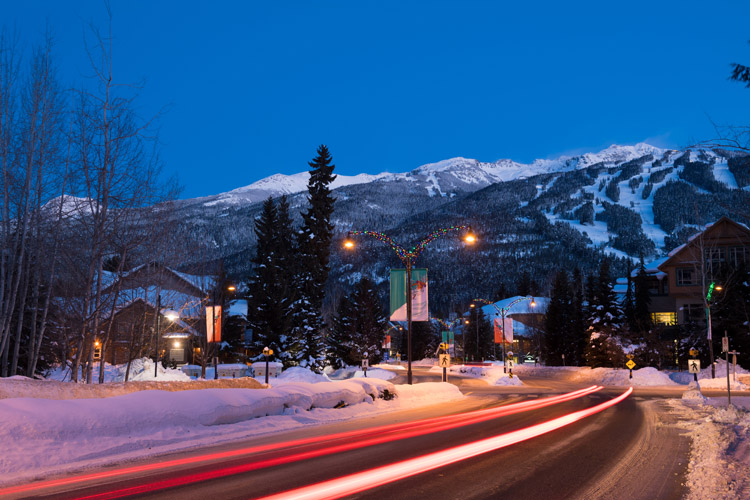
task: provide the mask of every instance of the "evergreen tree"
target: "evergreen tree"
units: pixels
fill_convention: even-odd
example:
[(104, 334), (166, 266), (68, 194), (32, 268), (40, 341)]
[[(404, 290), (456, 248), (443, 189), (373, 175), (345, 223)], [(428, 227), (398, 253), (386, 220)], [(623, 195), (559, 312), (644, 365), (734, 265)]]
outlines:
[(278, 337), (273, 327), (280, 320), (280, 312), (276, 306), (273, 287), (277, 277), (276, 273), (277, 269), (274, 260), (275, 231), (277, 227), (277, 212), (272, 198), (270, 196), (263, 204), (261, 213), (255, 221), (255, 230), (257, 238), (256, 254), (253, 262), (255, 269), (248, 286), (248, 323), (254, 332), (255, 348), (272, 347), (275, 353), (279, 353), (278, 346)]
[(280, 313), (277, 323), (273, 328), (277, 339), (280, 356), (287, 367), (295, 364), (295, 355), (299, 348), (295, 338), (292, 334), (294, 303), (298, 294), (296, 280), (298, 270), (296, 260), (297, 250), (294, 235), (294, 227), (289, 210), (289, 204), (285, 195), (278, 199), (277, 212), (277, 225), (274, 233), (275, 237), (273, 246), (276, 268), (276, 280), (274, 285), (275, 295)]
[(332, 325), (326, 338), (326, 357), (328, 364), (337, 369), (347, 365), (351, 365), (355, 363), (352, 351), (354, 335), (354, 321), (355, 309), (348, 295), (340, 299), (335, 316), (332, 321)]
[(586, 323), (585, 308), (584, 310), (585, 301), (584, 280), (583, 275), (579, 268), (575, 268), (573, 273), (572, 282), (572, 307), (571, 330), (571, 344), (570, 360), (566, 354), (566, 362), (572, 365), (579, 366), (584, 364), (584, 354), (588, 339)]
[(588, 305), (589, 319), (589, 340), (586, 350), (586, 361), (590, 367), (615, 366), (621, 361), (622, 354), (613, 339), (620, 331), (621, 312), (614, 293), (610, 272), (610, 262), (605, 258), (600, 265), (598, 276), (590, 284), (590, 300)]
[(308, 209), (302, 214), (303, 224), (298, 234), (299, 268), (297, 279), (299, 293), (295, 302), (292, 334), (298, 345), (296, 360), (299, 364), (318, 372), (323, 371), (324, 347), (323, 341), (325, 326), (322, 314), (322, 306), (325, 293), (324, 289), (329, 273), (329, 263), (333, 226), (330, 221), (334, 206), (334, 199), (331, 193), (330, 184), (337, 178), (333, 173), (335, 167), (332, 163), (332, 159), (326, 146), (322, 145), (318, 148), (317, 155), (309, 164), (311, 168), (308, 186)]
[(530, 273), (527, 271), (523, 271), (520, 276), (516, 284), (516, 289), (517, 295), (524, 296), (531, 295), (532, 291), (532, 281)]
[(648, 278), (642, 256), (641, 258), (639, 269), (634, 283), (635, 287), (635, 292), (633, 309), (632, 314), (632, 326), (633, 331), (637, 332), (639, 340), (643, 339), (647, 333), (651, 330), (652, 324), (649, 309), (651, 298), (648, 289), (647, 280)]
[(267, 346), (274, 351), (274, 358), (281, 360), (287, 367), (296, 364), (294, 360), (295, 344), (290, 335), (292, 302), (294, 295), (294, 273), (293, 258), (294, 254), (291, 219), (288, 212), (289, 208), (285, 198), (281, 199), (277, 208), (271, 197), (263, 203), (262, 211), (255, 223), (255, 229), (258, 241), (254, 260), (255, 272), (248, 285), (248, 322), (254, 333), (255, 348), (259, 351)]
[(550, 296), (550, 300), (545, 317), (544, 328), (544, 348), (543, 356), (544, 362), (549, 365), (556, 365), (562, 362), (563, 354), (570, 363), (575, 356), (574, 342), (572, 336), (573, 324), (573, 300), (566, 271), (562, 270), (556, 274)]
[(353, 350), (357, 360), (361, 359), (366, 352), (371, 363), (379, 363), (382, 359), (382, 345), (386, 320), (381, 300), (373, 282), (367, 278), (362, 278), (357, 284), (351, 298), (353, 309)]

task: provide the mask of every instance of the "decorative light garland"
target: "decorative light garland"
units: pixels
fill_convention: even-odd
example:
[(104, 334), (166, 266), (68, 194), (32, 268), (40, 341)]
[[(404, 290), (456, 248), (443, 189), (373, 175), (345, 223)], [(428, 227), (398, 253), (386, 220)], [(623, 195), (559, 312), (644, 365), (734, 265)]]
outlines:
[(414, 261), (422, 252), (427, 245), (438, 238), (446, 235), (450, 232), (466, 229), (470, 230), (470, 226), (466, 225), (452, 226), (445, 228), (438, 229), (427, 236), (408, 251), (403, 247), (397, 243), (389, 236), (381, 232), (365, 230), (348, 231), (348, 237), (359, 235), (369, 236), (387, 244), (395, 251), (400, 259), (404, 262), (410, 260)]
[(534, 296), (523, 296), (513, 301), (503, 308), (498, 307), (495, 303), (485, 299), (474, 299), (474, 302), (480, 302), (488, 305), (492, 305), (498, 313), (503, 314), (503, 315), (516, 304), (521, 302), (525, 300), (530, 300), (534, 302)]

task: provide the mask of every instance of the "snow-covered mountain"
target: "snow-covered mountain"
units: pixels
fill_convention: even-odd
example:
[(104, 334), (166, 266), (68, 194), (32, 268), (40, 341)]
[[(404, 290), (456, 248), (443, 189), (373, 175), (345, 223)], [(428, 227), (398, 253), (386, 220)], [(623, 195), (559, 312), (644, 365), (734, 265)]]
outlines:
[[(549, 281), (557, 270), (579, 268), (588, 273), (606, 256), (613, 259), (613, 273), (625, 274), (629, 262), (661, 255), (685, 241), (697, 228), (724, 215), (749, 225), (747, 209), (750, 204), (750, 155), (718, 150), (669, 151), (646, 144), (629, 146), (614, 145), (598, 152), (536, 160), (527, 164), (506, 160), (487, 162), (464, 158), (453, 158), (420, 166), (408, 172), (338, 177), (333, 187), (336, 200), (332, 220), (338, 238), (351, 229), (384, 231), (404, 246), (416, 244), (432, 230), (450, 225), (470, 224), (481, 236), (481, 242), (472, 253), (464, 251), (455, 239), (445, 238), (431, 244), (423, 260), (444, 287), (436, 304), (447, 307), (454, 296), (482, 297), (491, 295), (501, 283), (509, 286), (522, 269)], [(193, 263), (223, 260), (227, 270), (238, 276), (250, 273), (256, 239), (254, 224), (264, 198), (288, 194), (291, 213), (297, 225), (307, 205), (307, 172), (293, 175), (274, 175), (242, 188), (211, 197), (182, 201), (176, 205), (174, 233), (175, 245), (201, 249), (189, 253)], [(388, 246), (375, 244), (366, 252), (351, 256), (332, 249), (332, 283), (351, 283), (360, 272), (380, 283), (395, 259)]]
[[(334, 188), (374, 182), (394, 182), (403, 181), (412, 182), (423, 188), (432, 196), (451, 196), (457, 193), (472, 192), (498, 182), (527, 178), (535, 175), (569, 171), (599, 164), (611, 166), (650, 154), (661, 156), (665, 150), (643, 143), (632, 146), (613, 145), (597, 153), (588, 153), (577, 156), (562, 156), (555, 159), (539, 159), (529, 164), (520, 163), (507, 159), (488, 162), (458, 157), (427, 164), (405, 173), (360, 174), (353, 176), (338, 175), (332, 186)], [(309, 178), (308, 171), (290, 175), (276, 174), (228, 192), (212, 196), (196, 199), (207, 206), (242, 205), (256, 203), (267, 198), (298, 193), (306, 191)]]

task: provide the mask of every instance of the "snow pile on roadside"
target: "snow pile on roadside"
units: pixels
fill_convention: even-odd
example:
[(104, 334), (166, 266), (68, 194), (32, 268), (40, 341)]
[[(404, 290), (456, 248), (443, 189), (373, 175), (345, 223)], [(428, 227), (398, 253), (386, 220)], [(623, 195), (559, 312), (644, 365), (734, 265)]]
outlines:
[(405, 370), (407, 369), (403, 365), (397, 364), (382, 363), (378, 364), (372, 365), (372, 368), (378, 368), (394, 370)]
[[(730, 387), (734, 390), (748, 390), (748, 386), (740, 381), (740, 376), (748, 376), (750, 372), (739, 365), (737, 365), (735, 373), (732, 363), (730, 362), (728, 367), (725, 360), (717, 358), (715, 366), (715, 372), (716, 378), (712, 378), (710, 365), (702, 369), (697, 375), (702, 387), (716, 389), (726, 389), (726, 376), (728, 368), (730, 380)], [(693, 374), (686, 372), (670, 373), (670, 378), (676, 382), (683, 384), (687, 384), (693, 381)], [(736, 374), (737, 380), (733, 377)]]
[[(453, 365), (448, 368), (448, 373), (456, 374), (468, 377), (484, 380), (491, 385), (514, 386), (520, 386), (525, 385), (516, 374), (504, 373), (502, 366), (493, 365), (489, 366)], [(442, 373), (442, 368), (438, 366), (433, 366), (429, 372)]]
[[(5, 437), (0, 462), (0, 486), (40, 477), (151, 456), (307, 426), (325, 424), (460, 399), (464, 397), (456, 386), (443, 383), (430, 383), (396, 386), (384, 380), (359, 378), (345, 381), (311, 383), (291, 382), (263, 390), (227, 389), (184, 390), (179, 392), (144, 391), (103, 399), (50, 400), (25, 397), (0, 400), (0, 435)], [(84, 385), (49, 381), (9, 380), (72, 387), (88, 387)], [(131, 387), (151, 382), (87, 386), (103, 390), (121, 386)], [(226, 384), (242, 381), (259, 385), (253, 378), (206, 381)], [(201, 382), (179, 383), (184, 387), (196, 387)]]
[(689, 489), (688, 500), (748, 498), (746, 494), (750, 486), (750, 459), (747, 452), (748, 438), (750, 438), (750, 415), (747, 411), (733, 406), (729, 408), (716, 408), (710, 405), (717, 404), (717, 400), (709, 397), (708, 404), (701, 404), (696, 401), (688, 401), (671, 399), (666, 401), (675, 413), (680, 414), (681, 420), (677, 425), (689, 431), (688, 435), (692, 440), (686, 485)]
[[(167, 381), (189, 381), (190, 377), (183, 373), (181, 369), (165, 368), (160, 363), (158, 367), (158, 375), (154, 377), (154, 361), (148, 358), (142, 358), (131, 361), (129, 381), (166, 380)], [(111, 365), (105, 362), (104, 369), (104, 383), (119, 382), (124, 382), (127, 368), (127, 364)], [(71, 372), (70, 367), (56, 366), (46, 378), (48, 380), (71, 381)], [(99, 369), (99, 363), (94, 363), (93, 368), (93, 380), (98, 383)], [(79, 379), (85, 378), (85, 374), (80, 374)]]
[(702, 402), (706, 402), (707, 398), (702, 394), (700, 385), (698, 382), (692, 381), (688, 386), (688, 390), (683, 393), (682, 398), (686, 400), (696, 400)]
[[(385, 380), (389, 380), (394, 378), (398, 375), (392, 371), (376, 368), (372, 368), (367, 370), (367, 378), (375, 378)], [(357, 370), (352, 377), (356, 378), (360, 378), (364, 377), (364, 372), (361, 370)]]
[(263, 389), (263, 384), (251, 378), (181, 381), (156, 380), (121, 383), (93, 384), (62, 382), (51, 380), (36, 380), (23, 377), (12, 377), (4, 379), (0, 378), (0, 400), (8, 398), (35, 398), (61, 400), (68, 399), (109, 398), (146, 390), (179, 391), (202, 389)]
[(458, 387), (449, 383), (435, 382), (428, 382), (411, 385), (406, 384), (394, 386), (398, 397), (397, 402), (402, 401), (407, 401), (411, 404), (416, 403), (421, 403), (426, 404), (444, 402), (466, 398), (460, 391)]
[(629, 379), (629, 370), (625, 369), (577, 367), (557, 367), (522, 365), (516, 365), (513, 371), (523, 375), (538, 376), (588, 384), (596, 384), (606, 386), (674, 386), (680, 385), (672, 380), (667, 373), (660, 371), (653, 367), (649, 367), (633, 370), (633, 378)]
[(307, 368), (297, 366), (288, 368), (281, 373), (277, 378), (268, 380), (273, 385), (278, 385), (279, 382), (285, 383), (294, 382), (302, 382), (313, 383), (328, 382), (332, 380), (324, 374), (322, 375), (314, 372)]

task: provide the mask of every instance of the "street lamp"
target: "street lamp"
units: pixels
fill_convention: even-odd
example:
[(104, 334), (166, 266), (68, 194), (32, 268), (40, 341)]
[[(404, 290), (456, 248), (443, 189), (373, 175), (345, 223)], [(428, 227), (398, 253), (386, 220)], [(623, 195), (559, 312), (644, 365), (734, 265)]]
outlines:
[(476, 338), (475, 355), (475, 361), (479, 360), (479, 311), (474, 303), (471, 303), (470, 306), (471, 309), (475, 309)]
[[(216, 340), (216, 317), (215, 319), (217, 301), (216, 296), (216, 288), (214, 288), (213, 293), (212, 323), (214, 330), (214, 350), (213, 348), (214, 356), (214, 379), (218, 379), (218, 361), (219, 341)], [(237, 288), (232, 284), (228, 284), (222, 288), (220, 297), (221, 305), (219, 312), (219, 330), (221, 327), (223, 313), (224, 291), (225, 290), (229, 292), (234, 292)]]
[[(475, 302), (480, 302), (494, 307), (496, 311), (495, 316), (500, 315), (501, 317), (503, 356), (503, 363), (504, 373), (507, 373), (506, 367), (505, 328), (505, 317), (507, 312), (515, 305), (529, 299), (531, 307), (536, 307), (536, 303), (533, 296), (523, 296), (510, 302), (507, 306), (500, 308), (496, 303), (483, 299), (475, 299)], [(470, 307), (474, 307), (473, 303)]]
[(723, 290), (723, 286), (719, 285), (712, 281), (709, 286), (705, 301), (706, 305), (707, 327), (707, 336), (709, 347), (709, 353), (711, 369), (712, 378), (715, 378), (715, 370), (713, 350), (712, 335), (711, 312), (710, 306), (713, 294), (714, 291), (719, 292)]
[[(154, 375), (156, 379), (158, 372), (159, 354), (160, 326), (161, 308), (161, 299), (160, 294), (157, 295), (156, 316), (155, 357), (155, 373)], [(171, 321), (175, 321), (179, 316), (177, 312), (173, 310), (165, 310), (164, 316)]]
[(407, 309), (407, 378), (408, 384), (412, 385), (412, 370), (411, 366), (412, 356), (412, 344), (411, 340), (412, 328), (412, 308), (411, 291), (412, 283), (411, 278), (412, 268), (412, 264), (430, 242), (451, 232), (463, 230), (467, 231), (463, 239), (468, 244), (474, 244), (477, 240), (469, 225), (462, 225), (460, 226), (452, 226), (435, 231), (422, 240), (409, 250), (407, 250), (384, 233), (372, 231), (349, 231), (343, 245), (346, 249), (353, 249), (355, 245), (352, 237), (358, 235), (369, 236), (386, 243), (395, 251), (402, 262), (406, 265), (407, 277), (407, 287), (406, 285), (407, 299), (406, 303)]

